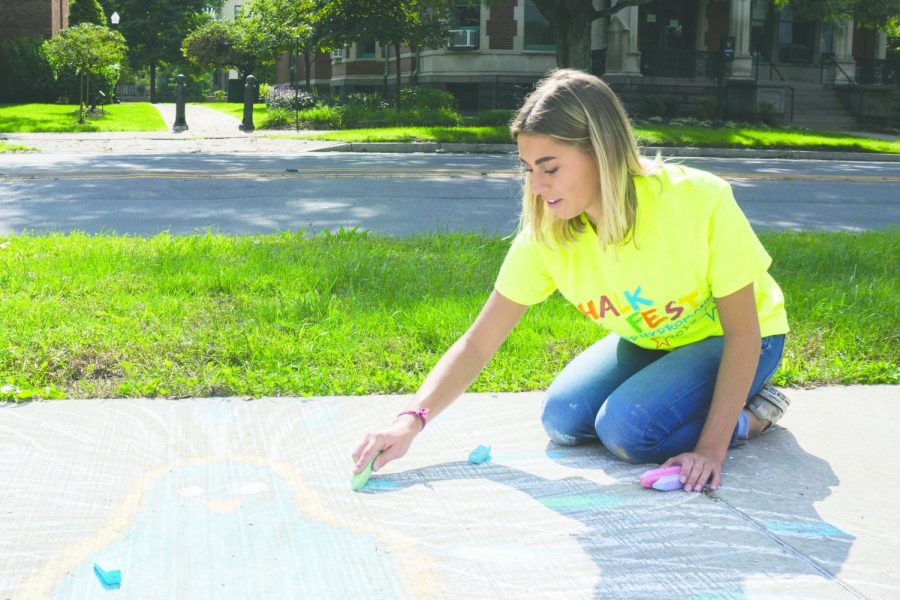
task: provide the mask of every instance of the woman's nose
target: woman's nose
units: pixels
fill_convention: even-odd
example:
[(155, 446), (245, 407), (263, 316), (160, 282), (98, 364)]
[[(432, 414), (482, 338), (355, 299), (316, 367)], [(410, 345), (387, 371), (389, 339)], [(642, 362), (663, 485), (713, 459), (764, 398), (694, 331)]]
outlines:
[(532, 172), (531, 177), (531, 189), (533, 194), (537, 195), (541, 195), (546, 191), (546, 187), (544, 179), (538, 175)]

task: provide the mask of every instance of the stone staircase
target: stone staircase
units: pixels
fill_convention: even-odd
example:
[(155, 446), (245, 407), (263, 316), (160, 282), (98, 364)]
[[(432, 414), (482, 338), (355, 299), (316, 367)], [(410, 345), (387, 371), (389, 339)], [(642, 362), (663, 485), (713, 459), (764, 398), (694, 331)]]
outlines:
[(783, 84), (794, 89), (792, 126), (810, 129), (829, 130), (852, 130), (859, 129), (859, 123), (842, 101), (832, 86), (812, 83), (796, 82), (787, 82)]

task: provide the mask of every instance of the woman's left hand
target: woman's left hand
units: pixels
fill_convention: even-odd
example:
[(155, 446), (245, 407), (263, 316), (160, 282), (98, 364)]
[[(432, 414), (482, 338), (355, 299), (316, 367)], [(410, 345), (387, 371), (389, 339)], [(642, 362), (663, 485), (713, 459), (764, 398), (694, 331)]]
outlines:
[(661, 467), (666, 467), (678, 465), (682, 466), (681, 479), (685, 491), (700, 492), (707, 483), (711, 491), (715, 491), (718, 487), (721, 479), (722, 460), (702, 450), (697, 450), (680, 454), (667, 460)]

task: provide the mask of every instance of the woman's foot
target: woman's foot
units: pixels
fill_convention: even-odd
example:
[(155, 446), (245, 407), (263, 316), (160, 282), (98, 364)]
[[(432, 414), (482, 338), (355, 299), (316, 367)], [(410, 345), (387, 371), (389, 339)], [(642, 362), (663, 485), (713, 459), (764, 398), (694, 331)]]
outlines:
[(746, 404), (749, 420), (748, 438), (752, 438), (767, 430), (783, 416), (790, 404), (790, 400), (781, 392), (772, 386), (766, 384)]

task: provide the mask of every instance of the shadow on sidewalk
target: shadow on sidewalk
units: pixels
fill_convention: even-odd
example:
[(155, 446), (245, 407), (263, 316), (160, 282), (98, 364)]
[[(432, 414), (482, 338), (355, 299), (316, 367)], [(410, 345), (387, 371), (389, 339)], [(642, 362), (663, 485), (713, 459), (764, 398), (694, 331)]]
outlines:
[[(578, 476), (555, 480), (493, 462), (479, 465), (458, 461), (373, 478), (363, 492), (370, 494), (390, 493), (418, 485), (429, 486), (436, 481), (482, 479), (513, 488), (531, 498), (537, 506), (578, 522), (585, 531), (574, 536), (601, 573), (594, 589), (594, 597), (695, 597), (740, 598), (748, 596), (747, 581), (753, 578), (755, 590), (762, 579), (768, 593), (778, 589), (775, 580), (765, 581), (766, 576), (811, 577), (820, 583), (830, 582), (840, 570), (855, 538), (821, 519), (813, 506), (831, 494), (831, 488), (839, 483), (827, 462), (803, 451), (791, 434), (781, 429), (769, 435), (779, 436), (777, 457), (789, 457), (775, 474), (744, 475), (754, 466), (739, 452), (728, 462), (722, 488), (715, 494), (662, 493), (639, 488), (636, 475), (648, 467), (623, 464), (597, 444), (566, 449), (549, 443), (544, 454), (567, 469), (601, 471), (616, 481), (606, 485)], [(527, 507), (503, 506), (503, 514), (493, 517), (485, 508), (472, 507), (487, 521), (521, 512), (523, 518), (537, 515), (534, 504)], [(526, 539), (516, 540), (539, 554), (541, 550)], [(496, 502), (485, 502), (485, 506), (496, 507)]]

